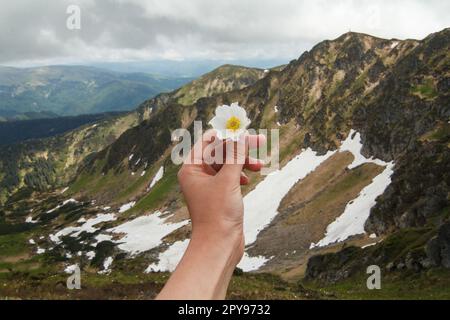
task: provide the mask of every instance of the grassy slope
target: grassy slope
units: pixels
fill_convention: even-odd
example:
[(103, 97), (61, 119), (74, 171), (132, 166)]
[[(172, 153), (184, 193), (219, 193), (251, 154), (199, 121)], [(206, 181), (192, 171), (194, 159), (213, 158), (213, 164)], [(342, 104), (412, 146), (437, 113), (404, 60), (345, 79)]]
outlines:
[(174, 96), (181, 105), (190, 105), (194, 103), (199, 99), (203, 97), (208, 97), (218, 93), (241, 89), (251, 84), (265, 76), (264, 71), (260, 69), (229, 65), (224, 65), (182, 87), (176, 92)]
[(392, 273), (384, 277), (382, 272), (381, 290), (371, 290), (367, 289), (366, 283), (368, 275), (359, 275), (335, 284), (323, 285), (308, 283), (303, 284), (308, 288), (312, 290), (316, 290), (326, 296), (341, 299), (395, 299), (434, 300), (439, 299), (446, 300), (450, 300), (450, 271), (447, 269), (433, 269), (423, 273), (401, 272)]

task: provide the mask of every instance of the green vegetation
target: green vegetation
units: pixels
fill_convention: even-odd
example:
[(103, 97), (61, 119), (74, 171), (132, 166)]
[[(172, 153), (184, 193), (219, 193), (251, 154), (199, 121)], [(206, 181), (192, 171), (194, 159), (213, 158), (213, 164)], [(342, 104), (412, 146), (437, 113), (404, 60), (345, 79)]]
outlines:
[(350, 90), (353, 92), (358, 92), (359, 90), (364, 89), (368, 75), (368, 72), (366, 71), (365, 70), (362, 74), (357, 77), (352, 86)]
[[(170, 273), (137, 273), (112, 271), (112, 273), (105, 275), (98, 274), (89, 270), (82, 270), (81, 279), (81, 290), (67, 290), (66, 285), (67, 275), (54, 269), (44, 268), (36, 262), (35, 268), (29, 269), (17, 270), (13, 273), (9, 272), (0, 273), (0, 297), (14, 299), (18, 298), (25, 299), (153, 299), (162, 288), (169, 277)], [(270, 274), (251, 274), (246, 273), (233, 276), (227, 295), (228, 299), (308, 299), (320, 296), (315, 291), (305, 289), (297, 284), (285, 282), (278, 276)]]
[(449, 141), (450, 139), (450, 124), (446, 123), (441, 126), (438, 126), (431, 134), (428, 138), (431, 140), (444, 142), (445, 141)]
[(436, 95), (438, 94), (436, 88), (433, 78), (429, 77), (426, 77), (421, 84), (418, 84), (412, 87), (412, 93), (416, 95), (417, 95), (423, 99), (429, 99), (431, 100), (438, 96)]
[(319, 297), (317, 293), (311, 290), (307, 290), (295, 283), (290, 283), (283, 280), (277, 275), (266, 273), (244, 273), (242, 274), (234, 275), (231, 281), (227, 295), (227, 299), (263, 299), (274, 299), (293, 300), (317, 298)]
[(390, 259), (388, 260), (394, 261), (403, 257), (408, 253), (418, 249), (421, 250), (427, 242), (436, 232), (431, 228), (413, 228), (399, 231), (393, 234), (383, 241), (383, 242), (380, 246), (373, 249), (383, 251), (385, 259)]
[(12, 234), (0, 235), (0, 259), (21, 254), (27, 251), (27, 233), (14, 233)]
[(305, 287), (316, 290), (323, 295), (337, 299), (362, 299), (366, 300), (385, 299), (415, 299), (422, 300), (435, 299), (450, 300), (450, 271), (445, 269), (434, 269), (427, 272), (420, 273), (408, 272), (397, 272), (386, 274), (382, 273), (381, 286), (381, 290), (368, 290), (366, 282), (369, 275), (363, 274), (359, 275), (335, 284), (326, 285), (309, 282), (304, 283)]
[(147, 195), (140, 199), (134, 207), (126, 213), (144, 212), (152, 210), (157, 208), (161, 204), (167, 200), (167, 195), (174, 190), (177, 185), (177, 177), (178, 167), (174, 165), (170, 165), (165, 168), (164, 177), (153, 187)]
[(264, 71), (260, 69), (229, 65), (224, 65), (182, 87), (182, 88), (175, 93), (174, 97), (176, 98), (177, 102), (185, 106), (194, 104), (199, 99), (203, 97), (209, 97), (223, 92), (241, 89), (252, 84), (263, 77), (265, 75)]
[(115, 197), (115, 201), (121, 203), (133, 197), (141, 192), (146, 189), (147, 185), (148, 185), (151, 178), (155, 176), (159, 167), (156, 163), (153, 167), (154, 170), (146, 170), (145, 174), (142, 177), (142, 172), (137, 171), (138, 178), (135, 178), (125, 189), (121, 190), (119, 194)]

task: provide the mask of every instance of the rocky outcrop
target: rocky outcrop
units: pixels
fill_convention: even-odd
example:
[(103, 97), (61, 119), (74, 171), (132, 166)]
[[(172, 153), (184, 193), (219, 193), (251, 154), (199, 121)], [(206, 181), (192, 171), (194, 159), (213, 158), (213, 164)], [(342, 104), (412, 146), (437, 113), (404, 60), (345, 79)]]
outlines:
[(438, 220), (444, 209), (450, 206), (449, 194), (450, 190), (450, 150), (445, 143), (433, 142), (429, 143), (418, 143), (414, 145), (413, 149), (398, 160), (391, 183), (383, 195), (379, 197), (376, 205), (372, 208), (370, 216), (365, 225), (367, 233), (385, 234), (399, 229), (424, 226), (432, 218), (436, 216)]
[(364, 249), (356, 247), (348, 247), (336, 253), (332, 253), (314, 256), (309, 259), (305, 275), (305, 279), (327, 283), (334, 283), (359, 274), (364, 274), (368, 266), (373, 265), (377, 265), (386, 273), (409, 271), (415, 273), (425, 271), (435, 267), (450, 268), (450, 222), (447, 222), (439, 228), (429, 228), (407, 229), (396, 232), (375, 246), (368, 247)]
[(445, 224), (439, 228), (438, 234), (429, 241), (426, 246), (426, 254), (429, 261), (431, 265), (436, 266), (441, 266), (446, 268), (450, 268), (450, 222)]

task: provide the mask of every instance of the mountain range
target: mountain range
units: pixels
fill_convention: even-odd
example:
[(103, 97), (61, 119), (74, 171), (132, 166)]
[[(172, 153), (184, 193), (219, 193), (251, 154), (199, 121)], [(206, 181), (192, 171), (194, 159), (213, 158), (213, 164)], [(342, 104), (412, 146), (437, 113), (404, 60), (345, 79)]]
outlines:
[[(334, 40), (323, 41), (287, 65), (269, 70), (224, 66), (170, 93), (164, 93), (144, 102), (134, 111), (76, 129), (56, 137), (0, 147), (0, 180), (2, 205), (0, 212), (0, 262), (2, 295), (14, 297), (73, 297), (90, 298), (103, 294), (118, 298), (153, 298), (176, 265), (188, 243), (190, 228), (187, 211), (176, 180), (178, 167), (170, 161), (171, 132), (179, 127), (193, 130), (193, 120), (209, 121), (218, 105), (236, 102), (245, 107), (254, 128), (279, 129), (281, 168), (270, 176), (250, 174), (252, 183), (244, 188), (246, 252), (233, 277), (228, 296), (232, 298), (285, 298), (289, 299), (344, 298), (449, 298), (450, 270), (450, 29), (446, 29), (419, 40), (383, 39), (364, 34), (349, 32)], [(61, 284), (75, 265), (81, 266), (87, 291), (69, 294)], [(382, 271), (383, 290), (367, 290), (367, 267), (377, 265)]]
[(93, 67), (83, 66), (48, 66), (46, 67), (22, 68), (0, 67), (0, 121), (24, 119), (28, 119), (98, 113), (113, 111), (125, 111), (133, 109), (144, 100), (163, 92), (167, 92), (175, 89), (192, 80), (192, 78), (182, 77), (169, 77), (157, 76), (144, 73), (121, 73)]

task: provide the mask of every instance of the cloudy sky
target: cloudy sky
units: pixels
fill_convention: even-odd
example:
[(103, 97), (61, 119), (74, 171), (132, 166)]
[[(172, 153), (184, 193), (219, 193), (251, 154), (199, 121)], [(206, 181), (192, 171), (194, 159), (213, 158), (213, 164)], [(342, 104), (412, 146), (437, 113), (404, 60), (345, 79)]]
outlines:
[[(46, 0), (0, 0), (0, 65), (21, 65), (169, 59), (174, 60), (205, 59), (292, 59), (322, 40), (335, 38), (349, 30), (367, 33), (386, 38), (422, 38), (429, 34), (450, 26), (450, 0), (312, 0), (306, 1), (290, 0), (67, 0), (50, 1)], [(70, 30), (65, 26), (69, 15), (65, 12), (70, 4), (78, 5), (81, 11), (81, 30)]]

